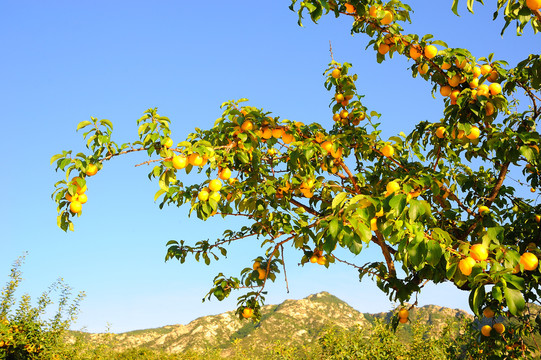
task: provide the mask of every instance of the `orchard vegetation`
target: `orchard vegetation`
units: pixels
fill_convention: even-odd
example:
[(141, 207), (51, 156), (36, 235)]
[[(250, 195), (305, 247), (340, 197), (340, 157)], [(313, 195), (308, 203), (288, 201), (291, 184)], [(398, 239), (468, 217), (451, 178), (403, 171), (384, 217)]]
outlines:
[[(134, 152), (145, 152), (151, 158), (143, 164), (153, 165), (148, 177), (157, 180), (159, 188), (153, 199), (161, 206), (186, 206), (199, 218), (242, 216), (248, 224), (239, 229), (227, 229), (217, 241), (169, 241), (166, 259), (184, 262), (189, 258), (208, 263), (227, 256), (227, 245), (250, 238), (258, 239), (263, 249), (259, 257), (247, 260), (238, 277), (218, 273), (206, 297), (221, 300), (238, 290), (238, 317), (258, 320), (266, 283), (285, 271), (284, 246), (296, 248), (301, 265), (315, 263), (328, 268), (339, 262), (357, 268), (360, 280), (370, 276), (392, 301), (406, 302), (428, 282), (449, 282), (469, 293), (470, 308), (477, 316), (492, 319), (491, 324), (477, 330), (477, 341), (488, 346), (484, 356), (491, 358), (530, 356), (532, 349), (522, 341), (526, 335), (539, 330), (541, 320), (529, 317), (527, 303), (539, 303), (541, 275), (539, 271), (541, 206), (535, 201), (541, 187), (540, 136), (535, 126), (541, 115), (541, 55), (533, 53), (515, 65), (488, 54), (477, 58), (466, 49), (451, 47), (429, 34), (407, 34), (402, 26), (410, 21), (410, 6), (397, 0), (382, 1), (292, 0), (290, 8), (299, 14), (299, 25), (307, 16), (316, 23), (323, 15), (350, 18), (352, 34), (364, 34), (369, 38), (368, 47), (373, 49), (378, 63), (402, 55), (411, 61), (411, 76), (425, 80), (444, 104), (442, 118), (418, 122), (411, 133), (382, 138), (377, 121), (381, 114), (363, 105), (351, 64), (332, 60), (325, 71), (325, 88), (330, 92), (332, 128), (285, 119), (269, 111), (246, 104), (246, 99), (222, 103), (223, 115), (208, 129), (197, 129), (182, 142), (173, 141), (169, 118), (159, 115), (156, 109), (148, 109), (138, 121), (138, 139), (121, 145), (113, 140), (113, 122), (95, 118), (79, 123), (89, 152), (83, 153), (62, 152), (51, 159), (57, 170), (65, 171), (65, 178), (56, 183), (53, 198), (58, 206), (58, 227), (73, 231), (73, 220), (83, 214), (87, 185), (110, 160)], [(518, 36), (527, 28), (537, 34), (541, 28), (541, 0), (498, 0), (494, 17), (503, 16), (506, 26), (515, 25)], [(360, 264), (348, 262), (334, 255), (337, 246), (359, 255), (371, 243), (381, 250), (381, 261)], [(192, 170), (204, 174), (207, 179), (201, 183), (189, 183)], [(395, 327), (409, 321), (406, 311), (392, 320)], [(507, 327), (494, 320), (503, 316), (518, 320)], [(459, 1), (454, 0), (450, 9), (457, 14)], [(466, 0), (466, 7), (473, 12), (474, 0)]]

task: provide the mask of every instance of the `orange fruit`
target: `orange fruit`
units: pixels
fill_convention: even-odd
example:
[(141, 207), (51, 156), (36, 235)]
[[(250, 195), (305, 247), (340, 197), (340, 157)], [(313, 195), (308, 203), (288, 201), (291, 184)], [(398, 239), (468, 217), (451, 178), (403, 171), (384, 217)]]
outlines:
[(523, 265), (525, 270), (533, 271), (534, 270), (538, 267), (538, 259), (536, 255), (532, 253), (528, 252), (522, 254), (520, 260), (520, 264), (522, 264)]
[(438, 138), (443, 138), (445, 137), (445, 133), (446, 131), (445, 127), (442, 126), (437, 128), (435, 133)]
[(77, 200), (79, 195), (76, 192), (75, 195), (71, 196), (67, 190), (65, 194), (65, 199), (70, 202)]
[(473, 80), (469, 82), (469, 87), (472, 89), (474, 89), (478, 87), (479, 85), (479, 80), (478, 78), (474, 78)]
[(477, 87), (477, 95), (479, 96), (483, 96), (487, 97), (489, 93), (489, 86), (486, 84), (482, 84)]
[(477, 78), (478, 77), (481, 75), (481, 69), (479, 67), (475, 66), (472, 70), (473, 76)]
[(333, 119), (336, 123), (337, 122), (341, 120), (340, 114), (335, 114), (333, 115)]
[(81, 194), (80, 196), (79, 194), (76, 200), (82, 204), (85, 204), (86, 203), (88, 199), (87, 200), (87, 195), (85, 194)]
[(384, 11), (384, 15), (380, 22), (382, 25), (387, 25), (391, 23), (393, 21), (394, 17), (392, 12), (387, 10)]
[(279, 127), (272, 130), (272, 135), (273, 137), (278, 139), (278, 138), (282, 137), (283, 133), (283, 129)]
[(335, 100), (340, 103), (341, 102), (345, 100), (345, 98), (343, 94), (338, 93), (338, 94), (335, 95)]
[(398, 315), (399, 318), (408, 318), (409, 316), (409, 311), (405, 308), (401, 308), (403, 309), (399, 310)]
[(347, 110), (343, 109), (345, 110), (343, 110), (340, 112), (340, 116), (342, 119), (346, 119), (347, 118), (349, 114)]
[(241, 130), (245, 131), (249, 131), (254, 129), (254, 126), (252, 122), (248, 120), (246, 120), (242, 123), (241, 128)]
[(218, 203), (219, 201), (220, 203), (221, 198), (221, 194), (218, 192), (212, 192), (209, 197), (209, 199), (211, 199)]
[(455, 59), (455, 64), (458, 68), (463, 69), (467, 64), (467, 59), (464, 59), (461, 61), (460, 62), (458, 58)]
[(483, 206), (479, 206), (478, 210), (481, 215), (485, 213), (491, 212), (490, 211), (490, 210), (487, 206), (481, 205)]
[(345, 4), (346, 12), (347, 13), (355, 13), (355, 7), (352, 5), (348, 3)]
[(424, 64), (418, 66), (418, 72), (421, 74), (425, 74), (427, 73), (429, 68), (428, 69), (428, 64), (424, 63)]
[(164, 147), (169, 148), (173, 145), (173, 141), (170, 137), (166, 138), (163, 144)]
[(484, 325), (481, 330), (482, 335), (486, 336), (484, 337), (489, 337), (492, 329), (491, 326), (487, 325)]
[(498, 80), (499, 75), (497, 71), (493, 70), (492, 70), (487, 78), (488, 81), (490, 82), (494, 82)]
[(493, 329), (499, 334), (501, 334), (505, 331), (505, 327), (504, 324), (500, 323), (496, 323), (493, 325)]
[(388, 157), (392, 157), (394, 153), (394, 148), (390, 145), (386, 145), (382, 147), (381, 151), (384, 156)]
[(526, 0), (526, 6), (531, 10), (537, 10), (541, 8), (541, 0)]
[(456, 104), (458, 97), (460, 94), (460, 90), (452, 90), (451, 94), (450, 95), (451, 104)]
[(470, 257), (477, 261), (483, 261), (487, 259), (488, 257), (488, 249), (482, 244), (474, 244), (470, 249)]
[(483, 311), (483, 313), (484, 317), (489, 318), (490, 318), (494, 317), (495, 313), (494, 312), (490, 307), (486, 307)]
[(449, 96), (451, 94), (452, 88), (450, 86), (446, 85), (440, 87), (440, 94), (445, 97)]
[(176, 169), (182, 169), (186, 167), (188, 163), (188, 160), (186, 156), (184, 155), (178, 155), (180, 156), (175, 155), (172, 160), (173, 167)]
[(371, 230), (373, 231), (377, 231), (378, 230), (377, 223), (377, 218), (372, 218), (370, 221)]
[(460, 270), (463, 275), (468, 276), (471, 274), (472, 270), (473, 267), (476, 263), (474, 259), (470, 257), (467, 257), (461, 260), (460, 259), (458, 266)]
[(79, 186), (77, 187), (77, 191), (76, 191), (78, 195), (84, 194), (87, 190), (87, 185), (85, 184), (82, 188)]
[(475, 127), (471, 127), (470, 132), (466, 137), (471, 140), (473, 140), (479, 138), (480, 134), (480, 132), (479, 128), (474, 126)]
[(541, 222), (541, 215), (537, 214), (535, 216), (535, 220), (538, 224), (539, 223)]
[(310, 258), (310, 262), (313, 263), (317, 263), (318, 259), (318, 256), (316, 255), (312, 255)]
[(447, 70), (451, 68), (451, 64), (444, 62), (443, 62), (441, 66), (441, 67), (443, 70)]
[(285, 144), (289, 144), (290, 143), (294, 140), (294, 136), (292, 134), (284, 133), (282, 136), (282, 140)]
[(438, 51), (436, 47), (434, 45), (430, 45), (426, 47), (425, 46), (424, 53), (425, 57), (429, 58), (427, 59), (431, 59), (433, 58), (437, 55)]
[(265, 126), (262, 130), (261, 138), (262, 136), (265, 139), (270, 139), (272, 136), (272, 130), (270, 128), (266, 127)]
[(370, 16), (375, 18), (376, 16), (377, 18), (377, 14), (379, 10), (379, 8), (375, 6), (371, 6), (369, 10), (369, 14)]
[(403, 324), (407, 323), (408, 322), (408, 318), (399, 318), (399, 322)]
[(417, 46), (413, 45), (410, 48), (409, 53), (410, 57), (414, 60), (417, 60), (422, 54), (420, 50)]
[(77, 214), (81, 212), (82, 210), (82, 205), (79, 201), (75, 200), (70, 203), (70, 207), (69, 207), (71, 212)]
[(459, 85), (462, 77), (457, 74), (454, 75), (454, 76), (448, 79), (448, 83), (451, 87), (455, 87)]
[(492, 116), (490, 115), (494, 114), (495, 109), (493, 104), (491, 102), (487, 102), (486, 105), (485, 112), (487, 116)]
[(203, 157), (197, 153), (191, 153), (188, 158), (188, 162), (193, 166), (199, 166), (203, 164)]
[(337, 150), (334, 150), (332, 147), (330, 152), (332, 157), (336, 159), (340, 158), (342, 155), (342, 148), (338, 148)]
[(256, 271), (258, 271), (258, 279), (261, 280), (265, 279), (266, 275), (266, 270), (265, 270), (261, 268), (260, 268)]
[(96, 174), (98, 170), (97, 166), (94, 164), (89, 164), (87, 167), (86, 172), (85, 172), (87, 176), (92, 176)]
[(318, 256), (317, 263), (320, 265), (325, 265), (326, 263), (326, 258), (324, 256), (320, 256), (319, 258)]
[(253, 315), (253, 309), (249, 308), (244, 308), (242, 314), (243, 317), (246, 318), (251, 318)]
[(378, 52), (383, 55), (384, 55), (389, 52), (390, 48), (390, 46), (384, 43), (381, 43), (378, 48)]
[(493, 83), (489, 85), (489, 90), (491, 95), (497, 95), (501, 93), (502, 89), (500, 84), (498, 83)]
[(261, 267), (261, 263), (259, 261), (255, 261), (253, 265), (253, 270), (256, 270), (260, 268)]
[(223, 180), (228, 180), (231, 176), (231, 170), (228, 168), (222, 168), (219, 172), (218, 177)]
[(342, 72), (338, 69), (334, 69), (331, 73), (331, 76), (336, 79), (340, 77), (341, 73)]

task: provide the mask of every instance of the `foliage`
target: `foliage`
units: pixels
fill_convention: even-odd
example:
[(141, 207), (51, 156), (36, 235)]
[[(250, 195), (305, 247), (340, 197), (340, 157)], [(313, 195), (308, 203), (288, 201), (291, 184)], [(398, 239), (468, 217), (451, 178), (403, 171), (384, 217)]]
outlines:
[[(384, 261), (350, 265), (359, 270), (359, 280), (368, 274), (392, 301), (406, 302), (428, 282), (449, 282), (470, 293), (470, 307), (478, 317), (486, 306), (493, 308), (497, 316), (511, 316), (519, 320), (512, 334), (479, 336), (477, 340), (491, 345), (493, 357), (504, 356), (513, 339), (538, 329), (540, 322), (523, 315), (526, 303), (538, 302), (540, 277), (538, 266), (541, 207), (519, 189), (526, 184), (536, 194), (541, 183), (539, 145), (540, 137), (535, 125), (541, 114), (541, 58), (535, 53), (513, 66), (490, 55), (476, 58), (467, 49), (451, 48), (431, 35), (405, 34), (401, 24), (410, 21), (410, 6), (397, 0), (381, 1), (292, 0), (291, 9), (299, 13), (299, 25), (307, 13), (314, 22), (327, 15), (352, 19), (351, 33), (369, 36), (368, 48), (375, 49), (378, 63), (399, 55), (412, 59), (412, 76), (422, 78), (444, 97), (443, 119), (419, 122), (411, 133), (383, 139), (377, 121), (380, 114), (364, 106), (349, 64), (332, 61), (326, 71), (325, 88), (331, 92), (334, 126), (329, 130), (316, 123), (308, 124), (282, 119), (265, 110), (243, 104), (245, 99), (222, 103), (223, 114), (209, 130), (198, 129), (175, 147), (171, 138), (170, 120), (149, 108), (138, 121), (138, 141), (120, 145), (112, 140), (113, 124), (108, 120), (93, 119), (79, 123), (90, 154), (65, 152), (53, 156), (51, 163), (66, 173), (66, 179), (57, 182), (53, 198), (58, 204), (58, 225), (64, 230), (73, 229), (73, 216), (80, 216), (87, 180), (109, 160), (132, 152), (145, 151), (151, 159), (144, 163), (154, 165), (149, 178), (158, 180), (159, 188), (155, 196), (161, 209), (164, 205), (190, 206), (190, 213), (204, 220), (214, 216), (243, 216), (248, 224), (237, 230), (228, 230), (214, 242), (203, 240), (193, 244), (184, 240), (167, 242), (166, 260), (175, 259), (183, 263), (191, 256), (208, 264), (227, 255), (227, 244), (249, 238), (260, 239), (264, 252), (246, 266), (236, 278), (219, 273), (206, 297), (221, 299), (242, 288), (237, 311), (238, 317), (259, 319), (266, 281), (274, 281), (285, 265), (283, 248), (286, 244), (298, 249), (301, 264), (312, 262), (328, 267), (342, 261), (333, 252), (337, 245), (357, 255), (371, 242), (380, 248)], [(507, 25), (515, 21), (519, 35), (528, 23), (536, 33), (541, 27), (541, 12), (522, 0), (499, 0), (495, 17), (502, 12)], [(193, 171), (203, 172), (209, 178), (200, 184), (187, 184), (181, 174)], [(452, 11), (458, 12), (458, 0), (453, 0)], [(473, 12), (473, 0), (467, 0), (467, 8)], [(399, 325), (399, 317), (394, 318), (393, 327)], [(520, 356), (527, 356), (529, 350), (523, 349)]]
[[(70, 302), (71, 288), (59, 279), (48, 288), (38, 299), (36, 306), (32, 306), (30, 296), (25, 294), (20, 297), (17, 308), (13, 307), (17, 304), (15, 293), (22, 280), (20, 268), (24, 260), (24, 255), (13, 264), (8, 282), (2, 291), (0, 298), (0, 359), (39, 359), (43, 358), (50, 359), (62, 358), (67, 354), (64, 340), (64, 336), (69, 327), (76, 319), (79, 309), (79, 305), (85, 295), (82, 291)], [(46, 320), (42, 318), (50, 305), (54, 303), (51, 295), (54, 291), (59, 293), (57, 310), (53, 317)]]

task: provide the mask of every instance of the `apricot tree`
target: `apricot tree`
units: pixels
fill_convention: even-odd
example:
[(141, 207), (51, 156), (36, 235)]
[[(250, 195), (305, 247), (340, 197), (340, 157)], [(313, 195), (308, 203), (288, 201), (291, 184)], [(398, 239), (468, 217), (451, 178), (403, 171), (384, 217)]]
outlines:
[[(190, 257), (209, 263), (227, 255), (227, 244), (249, 238), (259, 238), (264, 252), (234, 277), (218, 274), (207, 296), (221, 300), (240, 289), (238, 317), (258, 318), (266, 281), (274, 281), (284, 265), (284, 245), (298, 249), (301, 264), (312, 262), (328, 267), (339, 261), (359, 269), (359, 280), (368, 274), (393, 301), (405, 302), (428, 282), (450, 282), (470, 294), (470, 307), (479, 318), (487, 308), (497, 315), (508, 315), (521, 320), (501, 336), (499, 325), (478, 335), (498, 354), (527, 354), (521, 337), (539, 327), (527, 314), (525, 303), (539, 302), (539, 256), (541, 208), (532, 197), (523, 196), (519, 188), (526, 186), (536, 194), (540, 185), (539, 132), (535, 129), (541, 113), (541, 58), (535, 53), (513, 66), (489, 56), (476, 58), (467, 49), (453, 48), (429, 35), (405, 34), (401, 24), (410, 20), (410, 7), (399, 1), (371, 1), (293, 0), (290, 8), (299, 14), (299, 24), (307, 13), (315, 23), (323, 16), (350, 17), (353, 32), (366, 34), (379, 62), (402, 55), (412, 60), (411, 74), (432, 84), (432, 92), (442, 95), (445, 106), (442, 120), (418, 122), (412, 132), (383, 139), (376, 122), (379, 114), (363, 105), (350, 64), (332, 61), (326, 70), (325, 87), (331, 92), (333, 127), (329, 130), (316, 123), (308, 124), (283, 119), (265, 110), (243, 104), (247, 99), (222, 103), (223, 114), (209, 130), (198, 129), (177, 145), (171, 140), (170, 120), (149, 108), (137, 122), (139, 139), (121, 146), (112, 140), (113, 124), (109, 121), (92, 118), (79, 124), (89, 152), (74, 155), (69, 151), (53, 156), (52, 161), (67, 177), (57, 183), (53, 198), (58, 204), (58, 224), (65, 232), (73, 227), (72, 218), (81, 215), (87, 182), (111, 159), (133, 152), (145, 151), (151, 159), (145, 163), (154, 165), (148, 177), (158, 180), (159, 188), (153, 199), (163, 205), (187, 206), (198, 218), (244, 216), (248, 225), (236, 230), (227, 229), (217, 241), (169, 241), (166, 258), (184, 262)], [(541, 28), (540, 0), (498, 0), (495, 17), (503, 13), (506, 28), (514, 21), (520, 34), (528, 24), (536, 34)], [(381, 249), (382, 261), (356, 265), (334, 255), (337, 245), (357, 255), (370, 243)], [(187, 184), (190, 171), (202, 172), (209, 179), (201, 183)], [(407, 316), (395, 317), (395, 323), (407, 321)], [(457, 12), (458, 0), (453, 0), (452, 11)], [(467, 7), (471, 12), (474, 0), (467, 0)]]

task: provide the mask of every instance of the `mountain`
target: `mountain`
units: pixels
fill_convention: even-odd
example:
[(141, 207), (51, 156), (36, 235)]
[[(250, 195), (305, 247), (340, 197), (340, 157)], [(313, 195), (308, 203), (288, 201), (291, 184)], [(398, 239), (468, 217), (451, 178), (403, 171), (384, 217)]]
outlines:
[[(359, 327), (369, 330), (377, 320), (387, 320), (392, 316), (392, 312), (375, 314), (363, 314), (336, 297), (326, 292), (321, 292), (299, 300), (287, 300), (278, 305), (266, 305), (261, 309), (262, 317), (258, 324), (246, 321), (240, 321), (233, 311), (217, 315), (200, 317), (185, 325), (170, 325), (159, 328), (133, 331), (119, 334), (100, 334), (76, 333), (79, 337), (97, 343), (105, 342), (113, 344), (114, 348), (120, 350), (136, 347), (164, 350), (173, 353), (214, 349), (220, 349), (225, 355), (234, 347), (255, 349), (278, 343), (296, 346), (301, 346), (315, 341), (325, 329), (335, 326), (347, 329)], [(456, 323), (456, 330), (461, 319), (473, 317), (464, 311), (430, 305), (413, 309), (410, 313), (410, 319), (422, 321), (439, 329), (449, 322)], [(412, 334), (408, 333), (409, 325), (401, 327), (402, 335), (406, 340)]]

